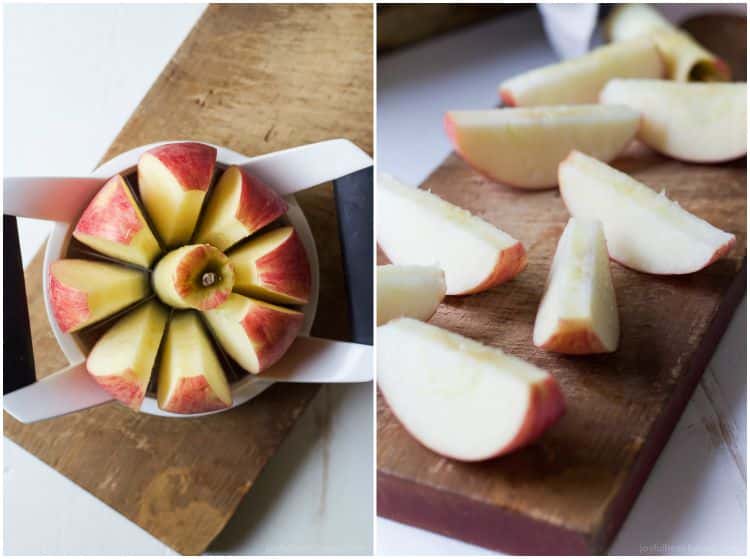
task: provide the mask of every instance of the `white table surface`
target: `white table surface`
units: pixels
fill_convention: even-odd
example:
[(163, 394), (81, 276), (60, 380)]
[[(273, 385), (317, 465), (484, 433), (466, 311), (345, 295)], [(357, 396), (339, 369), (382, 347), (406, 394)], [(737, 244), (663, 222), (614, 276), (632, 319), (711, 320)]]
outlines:
[[(93, 168), (204, 9), (204, 5), (111, 5), (75, 6), (4, 6), (4, 175), (77, 175)], [(372, 383), (324, 388), (304, 414), (209, 552), (221, 554), (369, 554), (372, 549), (373, 498), (373, 412)], [(151, 555), (172, 554), (172, 550), (12, 442), (4, 438), (4, 553), (9, 554), (130, 554)], [(22, 219), (20, 232), (24, 263), (28, 262), (49, 234), (49, 223)]]
[[(622, 555), (659, 554), (744, 554), (746, 549), (746, 303), (744, 299), (708, 368), (609, 553)], [(498, 103), (496, 89), (500, 81), (527, 69), (555, 61), (555, 57), (543, 35), (540, 20), (534, 12), (527, 12), (444, 35), (380, 58), (378, 64), (377, 159), (378, 168), (417, 186), (452, 150), (442, 128), (442, 114), (449, 109), (490, 108)], [(385, 555), (414, 554), (454, 555), (489, 554), (483, 549), (378, 517), (376, 525), (376, 553)], [(687, 10), (701, 7), (669, 9), (671, 17), (683, 17)]]

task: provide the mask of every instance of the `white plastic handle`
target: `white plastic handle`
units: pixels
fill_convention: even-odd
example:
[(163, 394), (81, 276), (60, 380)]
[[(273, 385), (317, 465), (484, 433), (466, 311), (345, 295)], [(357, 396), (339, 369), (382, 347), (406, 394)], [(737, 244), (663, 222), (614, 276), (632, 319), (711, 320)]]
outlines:
[(97, 178), (19, 177), (8, 177), (4, 179), (3, 190), (4, 213), (8, 215), (69, 223), (78, 217), (81, 212), (106, 180)]

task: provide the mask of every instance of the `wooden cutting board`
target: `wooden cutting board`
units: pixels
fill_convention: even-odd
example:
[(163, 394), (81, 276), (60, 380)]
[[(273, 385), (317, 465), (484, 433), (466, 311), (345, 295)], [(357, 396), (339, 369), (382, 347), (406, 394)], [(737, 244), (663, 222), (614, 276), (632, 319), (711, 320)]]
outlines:
[[(196, 139), (225, 146), (251, 156), (335, 137), (345, 137), (372, 153), (372, 8), (368, 5), (212, 5), (207, 9), (108, 150), (103, 160), (139, 145), (167, 139)], [(202, 418), (177, 420), (134, 413), (117, 403), (26, 426), (4, 413), (4, 434), (180, 553), (201, 554), (223, 527), (318, 389), (311, 385), (276, 385), (245, 405), (224, 413)], [(319, 308), (312, 334), (323, 337), (349, 340), (345, 287), (331, 184), (300, 193), (297, 198), (310, 223), (320, 259), (321, 282)], [(37, 375), (41, 377), (67, 365), (49, 327), (42, 298), (42, 252), (38, 253), (27, 270), (26, 281)]]
[(622, 329), (619, 351), (611, 355), (568, 357), (542, 352), (532, 345), (533, 324), (557, 241), (569, 217), (557, 190), (527, 192), (491, 183), (474, 172), (453, 153), (421, 186), (483, 218), (522, 241), (528, 252), (528, 268), (513, 280), (481, 294), (446, 299), (430, 322), (514, 354), (550, 371), (560, 382), (567, 404), (567, 414), (534, 445), (506, 457), (472, 465), (443, 458), (419, 445), (402, 427), (379, 395), (378, 402), (378, 514), (489, 548), (519, 554), (597, 554), (605, 551), (616, 534), (687, 402), (746, 287), (746, 159), (722, 166), (690, 165), (664, 158), (636, 145), (614, 165), (656, 189), (664, 189), (686, 209), (737, 236), (737, 246), (731, 256), (698, 273), (686, 276), (650, 276), (611, 263)]

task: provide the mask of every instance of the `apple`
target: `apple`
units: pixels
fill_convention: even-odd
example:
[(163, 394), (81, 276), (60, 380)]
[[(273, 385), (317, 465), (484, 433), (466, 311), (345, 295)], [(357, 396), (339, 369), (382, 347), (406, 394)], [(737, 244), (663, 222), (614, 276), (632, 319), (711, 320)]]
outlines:
[(658, 193), (627, 175), (587, 155), (574, 151), (559, 167), (559, 185), (562, 198), (572, 216), (583, 219), (599, 219), (602, 223), (610, 257), (629, 268), (652, 274), (688, 274), (702, 269), (727, 254), (735, 244), (735, 236), (721, 230), (683, 209), (675, 202), (668, 199), (664, 192)]
[(127, 184), (121, 176), (117, 175), (111, 178), (97, 193), (84, 211), (74, 230), (73, 235), (78, 241), (107, 256), (147, 268), (161, 252), (158, 242), (149, 228), (137, 203)]
[(610, 81), (601, 93), (601, 101), (606, 104), (624, 104), (642, 113), (642, 124), (638, 134), (639, 139), (656, 151), (677, 159), (700, 163), (713, 163), (731, 160), (747, 154), (747, 83), (680, 83), (662, 80), (617, 80)]
[(148, 278), (144, 272), (114, 264), (82, 259), (62, 259), (52, 263), (49, 270), (48, 295), (55, 319), (60, 329), (66, 332), (73, 332), (111, 315), (146, 296), (149, 291)]
[(553, 260), (544, 296), (540, 305), (534, 327), (533, 344), (548, 351), (570, 354), (587, 354), (611, 352), (616, 350), (619, 339), (619, 321), (615, 293), (610, 272), (607, 247), (602, 226), (600, 221), (570, 218), (559, 241)]
[(258, 297), (275, 303), (297, 305), (305, 304), (309, 298), (311, 286), (310, 268), (305, 249), (293, 227), (282, 227), (250, 240), (232, 251), (228, 255), (235, 272), (235, 291), (253, 297)]
[(279, 360), (288, 349), (299, 333), (304, 317), (303, 313), (274, 305), (233, 293), (222, 306), (203, 313), (212, 331), (222, 347), (239, 365), (249, 372), (255, 374), (262, 372)]
[(610, 79), (620, 77), (661, 78), (664, 72), (662, 60), (653, 42), (648, 39), (635, 39), (600, 47), (580, 57), (530, 71), (506, 81), (500, 85), (500, 97), (507, 106), (529, 106), (571, 104), (586, 104), (597, 103), (599, 92)]
[(399, 318), (379, 327), (377, 337), (377, 383), (394, 414), (410, 434), (430, 450), (447, 457), (465, 461), (479, 461), (509, 453), (536, 440), (563, 415), (565, 408), (563, 396), (555, 379), (547, 372), (502, 351), (429, 324), (409, 318)]
[(157, 400), (159, 408), (169, 412), (181, 414), (202, 413), (226, 408), (232, 405), (231, 391), (222, 366), (198, 316), (194, 311), (178, 311), (173, 316), (169, 325), (160, 362), (157, 390)]
[(234, 284), (234, 274), (233, 267), (227, 256), (213, 246), (205, 244), (185, 246), (167, 253), (157, 264), (153, 273), (153, 284), (155, 292), (163, 302), (173, 307), (182, 309), (191, 308), (202, 310), (209, 310), (222, 304), (228, 297)]
[(214, 171), (217, 151), (212, 146), (191, 142), (182, 142), (162, 145), (145, 152), (140, 158), (138, 164), (138, 175), (139, 191), (145, 207), (162, 241), (167, 248), (172, 248), (189, 242), (200, 214), (204, 199), (211, 183)]
[(445, 272), (446, 294), (453, 295), (478, 293), (511, 279), (526, 267), (526, 255), (523, 245), (511, 236), (478, 217), (426, 191), (406, 186), (388, 175), (379, 175), (377, 201), (378, 206), (377, 241), (393, 265), (435, 265)]
[(612, 41), (630, 40), (639, 37), (649, 37), (654, 41), (666, 65), (668, 79), (680, 81), (726, 81), (730, 79), (730, 69), (725, 62), (701, 46), (688, 34), (677, 29), (648, 4), (626, 4), (617, 6), (613, 9), (606, 23), (607, 34)]
[(139, 409), (145, 396), (158, 350), (163, 336), (168, 316), (167, 310), (157, 301), (153, 300), (140, 306), (120, 319), (98, 340), (87, 358), (86, 365), (88, 372), (100, 386), (119, 401), (135, 410)]
[(624, 106), (574, 105), (569, 106), (462, 111), (453, 111), (446, 113), (444, 121), (446, 131), (458, 154), (473, 168), (494, 181), (522, 188), (532, 189), (554, 187), (557, 183), (557, 169), (559, 164), (574, 148), (605, 161), (611, 160), (624, 149), (634, 136), (639, 126), (640, 114)]
[(442, 269), (432, 266), (408, 266), (386, 265), (377, 267), (377, 324), (381, 325), (395, 318), (404, 316), (427, 321), (434, 313), (446, 294), (445, 274)]
[(225, 171), (208, 200), (207, 208), (199, 226), (196, 238), (198, 242), (209, 243), (221, 250), (225, 250), (239, 241), (249, 236), (286, 213), (288, 208), (286, 202), (270, 188), (240, 167), (232, 166)]

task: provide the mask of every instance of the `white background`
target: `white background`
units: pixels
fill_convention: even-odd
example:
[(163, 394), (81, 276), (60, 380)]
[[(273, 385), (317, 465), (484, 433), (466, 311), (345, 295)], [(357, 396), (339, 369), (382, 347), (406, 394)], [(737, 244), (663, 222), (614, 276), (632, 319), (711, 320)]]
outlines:
[[(746, 546), (746, 305), (743, 301), (691, 401), (609, 553), (616, 554), (744, 554)], [(557, 59), (544, 38), (539, 16), (532, 11), (488, 22), (418, 44), (378, 59), (377, 168), (417, 186), (452, 150), (442, 128), (442, 115), (446, 110), (488, 108), (498, 105), (497, 85), (506, 78)], [(484, 550), (378, 517), (376, 551), (383, 554), (457, 554), (490, 553)], [(668, 8), (670, 17), (682, 18), (688, 10), (701, 11), (701, 6)], [(745, 6), (730, 8), (744, 12)], [(724, 436), (715, 434), (721, 426)]]
[[(4, 175), (80, 175), (92, 170), (204, 9), (204, 5), (111, 5), (75, 6), (4, 6)], [(371, 552), (373, 512), (372, 383), (354, 386), (324, 388), (284, 442), (209, 553), (232, 554), (358, 554)], [(13, 443), (4, 438), (4, 553), (14, 554), (167, 554), (173, 551)], [(49, 224), (25, 219), (20, 227), (24, 263), (28, 263), (49, 233)]]

